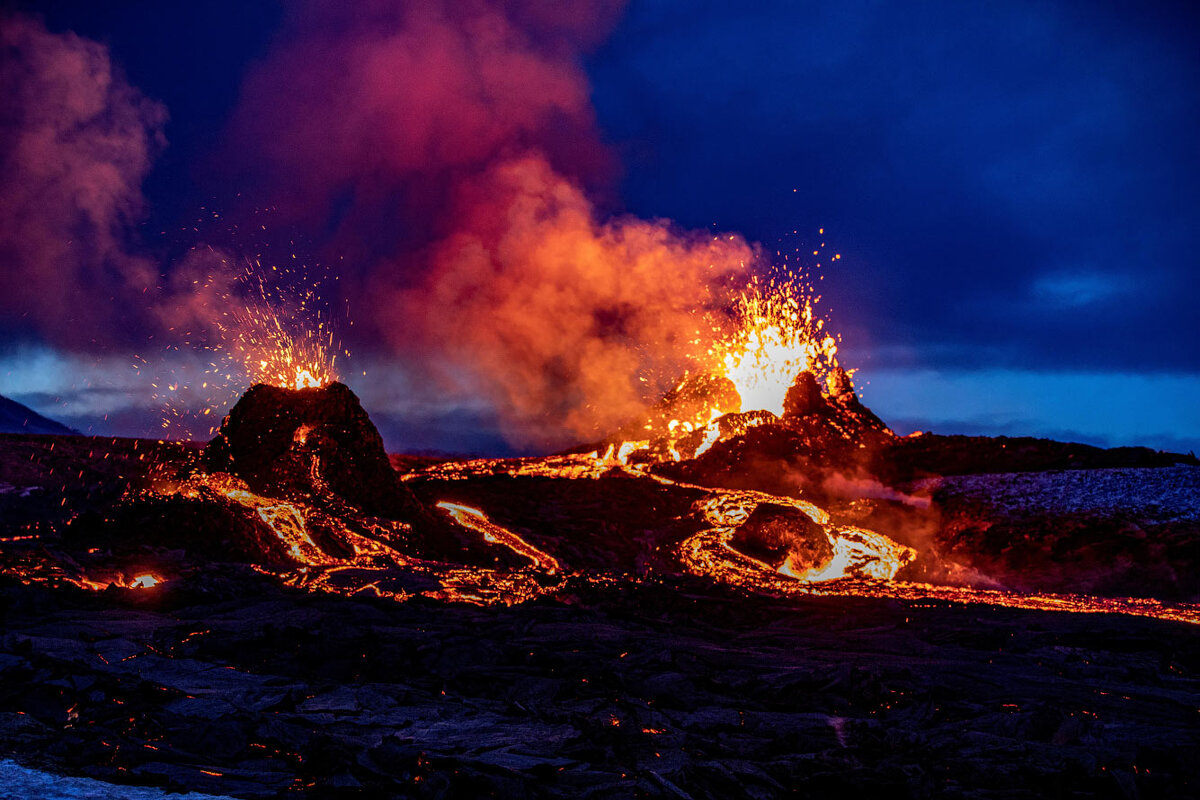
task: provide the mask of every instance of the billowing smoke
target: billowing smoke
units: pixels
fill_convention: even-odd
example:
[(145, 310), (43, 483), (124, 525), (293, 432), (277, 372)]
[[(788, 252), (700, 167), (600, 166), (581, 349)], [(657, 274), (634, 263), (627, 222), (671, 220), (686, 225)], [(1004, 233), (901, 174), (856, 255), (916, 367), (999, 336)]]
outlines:
[(534, 155), (498, 163), (481, 176), (460, 186), (455, 215), (460, 229), (434, 246), (428, 270), (419, 286), (402, 293), (392, 309), (398, 313), (387, 329), (398, 334), (396, 347), (412, 346), (412, 322), (424, 347), (455, 365), (465, 365), (497, 404), (510, 432), (529, 443), (554, 432), (585, 436), (626, 424), (643, 408), (648, 391), (680, 376), (692, 357), (702, 355), (711, 330), (705, 313), (724, 303), (720, 290), (745, 272), (755, 253), (741, 238), (675, 232), (667, 222), (621, 217), (601, 222), (581, 189), (554, 172), (541, 157)]
[(343, 257), (357, 323), (448, 394), (481, 393), (493, 402), (512, 440), (526, 445), (589, 435), (631, 421), (657, 381), (675, 379), (711, 333), (702, 312), (727, 301), (732, 278), (748, 270), (755, 253), (741, 238), (675, 230), (670, 224), (602, 213), (592, 198), (609, 196), (614, 163), (597, 132), (581, 57), (614, 23), (620, 4), (599, 2), (569, 7), (547, 2), (373, 2), (366, 5), (314, 0), (298, 7), (268, 58), (249, 76), (231, 132), (230, 158), (279, 199), (280, 215), (329, 232), (332, 256)]
[(271, 53), (248, 75), (231, 127), (223, 161), (240, 167), (240, 178), (256, 193), (265, 192), (282, 217), (302, 223), (306, 230), (328, 229), (338, 255), (353, 263), (376, 260), (453, 231), (456, 223), (445, 211), (456, 184), (505, 156), (537, 148), (556, 169), (576, 179), (602, 180), (613, 164), (597, 133), (580, 54), (614, 23), (621, 4), (600, 0), (563, 6), (543, 0), (496, 2), (441, 0), (342, 2), (335, 0), (311, 0), (294, 5)]
[(111, 62), (106, 47), (70, 33), (51, 34), (40, 21), (22, 16), (0, 16), (0, 222), (0, 312), (19, 329), (36, 332), (50, 342), (75, 348), (120, 339), (132, 305), (144, 304), (142, 292), (153, 287), (158, 275), (157, 264), (129, 248), (130, 231), (145, 210), (141, 186), (156, 153), (164, 144), (165, 108), (131, 87)]
[[(623, 4), (608, 0), (563, 4), (541, 0), (365, 0), (305, 0), (292, 5), (268, 52), (248, 73), (210, 171), (232, 204), (231, 180), (254, 208), (270, 207), (273, 226), (299, 232), (314, 243), (311, 255), (338, 266), (334, 307), (349, 308), (355, 324), (348, 343), (358, 354), (402, 360), (418, 385), (452, 404), (466, 397), (487, 397), (516, 443), (561, 443), (627, 423), (650, 397), (705, 352), (711, 332), (705, 313), (723, 306), (757, 254), (745, 241), (613, 213), (618, 164), (598, 132), (582, 58), (613, 28)], [(53, 34), (28, 17), (4, 20), (2, 163), (0, 167), (0, 309), (52, 343), (78, 348), (119, 341), (118, 332), (158, 335), (158, 342), (207, 342), (237, 290), (231, 284), (248, 254), (198, 241), (188, 257), (162, 265), (139, 253), (131, 234), (145, 207), (140, 187), (163, 140), (166, 111), (125, 82), (102, 45), (69, 34)]]

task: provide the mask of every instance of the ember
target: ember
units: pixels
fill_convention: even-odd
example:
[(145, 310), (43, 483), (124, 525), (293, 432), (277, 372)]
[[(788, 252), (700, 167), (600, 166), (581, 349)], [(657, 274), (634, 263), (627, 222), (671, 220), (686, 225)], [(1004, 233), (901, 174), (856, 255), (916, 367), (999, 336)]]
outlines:
[[(146, 5), (17, 2), (0, 14), (0, 307), (0, 382), (0, 462), (0, 796), (250, 798), (647, 798), (1189, 798), (1200, 792), (1200, 459), (1168, 453), (1000, 437), (900, 436), (862, 403), (851, 352), (874, 353), (877, 387), (904, 385), (893, 424), (1006, 423), (953, 400), (1008, 402), (1027, 386), (1044, 402), (1058, 386), (1129, 387), (1128, 364), (1179, 372), (1197, 352), (1186, 335), (1192, 212), (1195, 37), (1178, 2), (1125, 18), (1100, 4), (955, 4), (911, 10), (894, 4), (682, 4), (527, 0), (304, 2)], [(842, 345), (813, 271), (838, 260), (819, 225), (784, 223), (826, 213), (844, 223), (855, 274), (829, 275), (832, 296), (878, 326), (876, 342)], [(1085, 398), (1074, 416), (1098, 439), (1141, 429), (1162, 442), (1186, 442), (1187, 426), (1167, 401), (1131, 426), (1096, 422)], [(76, 429), (145, 432), (146, 394), (162, 409), (162, 430), (146, 441), (81, 435), (21, 404), (55, 405)], [(741, 221), (768, 244), (692, 222)], [(1046, 401), (1040, 430), (1062, 430), (1066, 411)], [(125, 77), (150, 74), (170, 110)], [(535, 454), (520, 458), (458, 457), (442, 451)], [(883, 214), (899, 196), (920, 213)]]
[(737, 328), (709, 351), (716, 364), (714, 371), (734, 384), (744, 411), (767, 411), (782, 417), (786, 394), (801, 373), (811, 373), (821, 378), (837, 367), (837, 341), (823, 330), (825, 321), (814, 316), (815, 297), (802, 292), (794, 283), (776, 279), (765, 281), (755, 278), (739, 297), (736, 306)]
[[(16, 644), (0, 654), (9, 704), (140, 773), (227, 795), (318, 794), (344, 779), (327, 774), (329, 742), (356, 754), (354, 780), (385, 795), (404, 784), (440, 785), (449, 765), (490, 787), (500, 758), (506, 779), (538, 783), (552, 773), (575, 788), (605, 779), (619, 789), (639, 763), (663, 764), (687, 796), (715, 797), (689, 776), (716, 746), (726, 771), (746, 752), (765, 760), (800, 729), (823, 770), (866, 755), (886, 723), (888, 734), (961, 752), (964, 728), (1025, 746), (1048, 698), (1064, 694), (1043, 738), (1083, 736), (1065, 720), (1128, 720), (1132, 677), (1149, 662), (1130, 648), (1131, 635), (1163, 647), (1152, 696), (1192, 697), (1194, 687), (1172, 671), (1200, 613), (1194, 601), (1081, 593), (1062, 583), (1021, 592), (989, 584), (958, 563), (954, 543), (911, 535), (937, 519), (939, 504), (899, 469), (932, 453), (936, 438), (898, 439), (857, 400), (841, 368), (830, 367), (823, 389), (812, 372), (801, 372), (784, 393), (782, 413), (742, 411), (728, 379), (691, 379), (651, 412), (647, 439), (616, 439), (590, 452), (537, 458), (454, 461), (397, 458), (394, 471), (377, 432), (351, 390), (340, 383), (296, 390), (257, 384), (236, 404), (204, 452), (159, 442), (121, 462), (112, 475), (124, 491), (74, 502), (88, 511), (28, 534), (7, 527), (0, 568), (21, 589), (46, 593), (30, 610), (63, 600), (51, 623), (10, 612), (7, 624), (36, 649)], [(1101, 631), (1120, 630), (1122, 646), (1095, 659), (1120, 671), (1108, 695), (1077, 682), (1079, 642), (1108, 642), (1078, 615), (1105, 615)], [(1191, 726), (1180, 699), (1149, 728), (1104, 728), (1118, 743), (1088, 745), (1109, 760), (1146, 743), (1166, 721), (1176, 739)], [(1055, 684), (1035, 700), (981, 680), (1001, 661), (1025, 685)], [(96, 445), (61, 442), (15, 460), (38, 464), (37, 455), (86, 462)], [(80, 590), (105, 607), (79, 623), (87, 636), (62, 635)], [(928, 712), (954, 690), (968, 693), (947, 724)], [(5, 497), (61, 509), (68, 494), (12, 493)], [(25, 691), (53, 662), (72, 678)], [(1187, 574), (1187, 546), (1157, 542)], [(210, 733), (213, 702), (236, 737)], [(1057, 456), (1084, 462), (1085, 450)]]
[(214, 433), (211, 412), (224, 406), (249, 386), (261, 384), (291, 390), (321, 388), (338, 381), (337, 357), (350, 354), (339, 346), (335, 322), (321, 293), (321, 284), (304, 265), (285, 267), (247, 259), (240, 270), (228, 274), (231, 266), (222, 259), (220, 267), (198, 281), (191, 312), (200, 314), (199, 330), (184, 333), (184, 343), (210, 360), (201, 372), (171, 376), (152, 383), (163, 406), (163, 429), (182, 437), (206, 430), (210, 436)]

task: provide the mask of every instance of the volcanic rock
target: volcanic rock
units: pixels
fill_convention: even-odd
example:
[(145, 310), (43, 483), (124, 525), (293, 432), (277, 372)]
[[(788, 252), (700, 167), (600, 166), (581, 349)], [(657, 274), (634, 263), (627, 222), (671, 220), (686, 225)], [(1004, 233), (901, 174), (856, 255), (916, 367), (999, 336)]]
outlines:
[(219, 502), (215, 492), (207, 490), (200, 497), (188, 498), (178, 495), (160, 495), (153, 493), (138, 493), (123, 499), (101, 514), (93, 512), (82, 513), (70, 521), (63, 531), (64, 543), (73, 548), (100, 547), (120, 561), (139, 558), (148, 550), (156, 553), (154, 560), (159, 569), (178, 559), (165, 555), (176, 550), (181, 558), (189, 560), (216, 560), (275, 565), (291, 564), (286, 545), (272, 533), (257, 514), (239, 505)]
[(727, 415), (718, 421), (722, 433), (716, 444), (693, 460), (655, 465), (653, 470), (668, 477), (701, 485), (735, 489), (755, 489), (783, 495), (807, 497), (821, 503), (829, 499), (829, 477), (868, 474), (870, 465), (896, 440), (895, 434), (855, 396), (848, 376), (839, 369), (830, 374), (831, 395), (825, 396), (813, 374), (801, 372), (787, 393), (783, 418), (758, 414)]
[(1200, 466), (1200, 460), (1196, 456), (1157, 451), (1143, 447), (1121, 447), (1105, 449), (1089, 445), (1028, 437), (942, 435), (923, 433), (897, 439), (881, 455), (872, 469), (891, 482), (901, 482), (936, 476), (1032, 472), (1059, 470), (1138, 468), (1158, 468), (1179, 465)]
[(835, 366), (826, 377), (826, 382), (829, 395), (834, 398), (843, 398), (854, 393), (853, 383), (848, 374), (844, 369), (839, 366)]
[(730, 542), (731, 546), (777, 569), (790, 557), (792, 566), (799, 571), (820, 568), (833, 557), (833, 549), (822, 527), (798, 509), (771, 503), (760, 503), (740, 527)]
[(678, 386), (666, 393), (653, 409), (651, 422), (655, 429), (663, 431), (671, 420), (701, 424), (708, 423), (714, 408), (723, 413), (735, 413), (741, 410), (741, 398), (733, 382), (722, 376), (700, 374), (686, 377)]
[(834, 367), (827, 377), (830, 404), (839, 408), (842, 415), (854, 419), (862, 429), (885, 434), (887, 439), (891, 440), (895, 436), (885, 422), (863, 404), (855, 393), (853, 383), (848, 374), (840, 367)]
[(784, 419), (801, 417), (814, 412), (825, 406), (825, 400), (813, 374), (806, 371), (799, 374), (785, 396), (783, 415)]
[[(591, 481), (556, 471), (563, 460), (498, 462), (494, 468), (413, 471), (405, 484), (430, 505), (442, 499), (470, 505), (564, 564), (564, 587), (530, 602), (481, 606), (429, 596), (428, 573), (357, 565), (325, 572), (331, 582), (369, 571), (374, 589), (403, 579), (407, 602), (387, 602), (374, 591), (328, 592), (314, 582), (282, 582), (258, 571), (271, 560), (235, 527), (259, 514), (221, 499), (222, 479), (194, 498), (132, 499), (114, 510), (114, 489), (166, 485), (192, 470), (197, 452), (169, 443), (0, 436), (0, 523), (9, 509), (65, 507), (110, 521), (104, 537), (57, 535), (57, 525), (28, 528), (31, 540), (0, 542), (0, 780), (13, 795), (10, 758), (56, 772), (241, 797), (766, 797), (786, 796), (798, 786), (814, 797), (1193, 797), (1200, 782), (1195, 699), (1200, 691), (1200, 628), (1184, 622), (1114, 613), (1076, 614), (1052, 603), (1030, 611), (991, 603), (1005, 592), (960, 602), (911, 594), (883, 599), (850, 581), (842, 596), (778, 595), (682, 571), (679, 547), (712, 523), (694, 511), (709, 492), (615, 470)], [(931, 499), (946, 517), (935, 543), (952, 559), (1038, 591), (1136, 591), (1135, 578), (1161, 598), (1169, 567), (1179, 575), (1172, 591), (1186, 600), (1195, 584), (1199, 466), (1102, 474), (1082, 470), (940, 481)], [(768, 417), (693, 462), (729, 467), (722, 479), (785, 483), (863, 452), (833, 390), (826, 409), (783, 423)], [(981, 454), (967, 458), (970, 442), (920, 439), (884, 447), (911, 469), (952, 464), (985, 468), (989, 456), (1006, 454), (1013, 466), (1151, 456), (1009, 440), (978, 441)], [(783, 501), (756, 500), (756, 509), (733, 535), (733, 546), (773, 564), (821, 541), (819, 528)], [(86, 591), (63, 579), (79, 572), (99, 581), (100, 560), (151, 566), (165, 579), (157, 588)], [(296, 490), (320, 490), (329, 462), (317, 451), (317, 475)], [(1124, 515), (1104, 529), (1082, 514)], [(189, 562), (177, 569), (167, 547), (186, 549)], [(240, 546), (255, 568), (229, 563)], [(310, 534), (321, 544), (313, 513), (305, 507)], [(1112, 597), (1113, 607), (1155, 609)], [(472, 564), (459, 560), (454, 575), (467, 575)]]
[(888, 439), (892, 438), (891, 431), (882, 420), (862, 404), (854, 391), (853, 384), (847, 373), (839, 367), (835, 367), (826, 378), (828, 394), (823, 393), (814, 375), (809, 372), (800, 372), (785, 396), (783, 420), (794, 423), (812, 415), (819, 415), (848, 437), (861, 439), (865, 437), (875, 440), (881, 435)]
[(336, 382), (324, 387), (293, 390), (259, 384), (250, 388), (223, 420), (219, 433), (204, 450), (205, 468), (240, 476), (254, 491), (276, 495), (318, 495), (326, 488), (368, 513), (394, 517), (413, 510), (417, 502), (400, 484), (388, 458), (381, 437), (353, 392), (346, 385)]
[(34, 434), (69, 435), (79, 435), (79, 432), (56, 421), (48, 418), (25, 406), (0, 394), (0, 432), (5, 433)]

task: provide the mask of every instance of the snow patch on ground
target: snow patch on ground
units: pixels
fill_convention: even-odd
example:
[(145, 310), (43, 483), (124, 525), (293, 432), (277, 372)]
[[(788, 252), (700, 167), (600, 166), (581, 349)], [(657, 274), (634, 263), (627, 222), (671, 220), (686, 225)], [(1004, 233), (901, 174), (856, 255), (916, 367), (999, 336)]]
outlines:
[(27, 800), (32, 797), (41, 800), (233, 800), (228, 797), (196, 793), (178, 794), (155, 788), (120, 785), (92, 779), (57, 775), (25, 767), (11, 760), (0, 760), (0, 800)]
[(33, 492), (42, 490), (41, 486), (16, 486), (10, 483), (0, 481), (0, 494), (15, 494), (19, 497), (24, 498), (29, 497)]
[(1182, 465), (1173, 467), (1072, 470), (1025, 473), (1003, 473), (932, 478), (916, 482), (912, 488), (913, 493), (937, 492), (940, 498), (980, 503), (1003, 515), (1014, 516), (1100, 512), (1132, 515), (1151, 521), (1162, 522), (1200, 519), (1200, 467)]

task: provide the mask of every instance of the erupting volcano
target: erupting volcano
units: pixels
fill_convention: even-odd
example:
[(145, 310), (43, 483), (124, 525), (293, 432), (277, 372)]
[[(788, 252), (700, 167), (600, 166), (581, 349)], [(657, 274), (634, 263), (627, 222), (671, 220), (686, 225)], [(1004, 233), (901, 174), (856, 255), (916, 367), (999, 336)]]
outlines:
[[(1143, 526), (1141, 539), (1113, 535), (1100, 547), (1085, 532), (1113, 525), (1096, 512), (1011, 515), (972, 500), (972, 480), (1005, 492), (1025, 481), (1117, 473), (1116, 480), (1196, 482), (1196, 459), (1133, 449), (1110, 451), (1036, 440), (895, 435), (860, 399), (810, 294), (785, 281), (752, 281), (726, 316), (708, 319), (711, 333), (680, 379), (635, 419), (593, 444), (547, 457), (457, 460), (389, 454), (358, 396), (335, 378), (332, 335), (298, 333), (268, 306), (230, 315), (223, 332), (253, 381), (202, 449), (177, 444), (18, 437), (3, 441), (5, 469), (21, 463), (26, 482), (66, 473), (57, 507), (38, 484), (2, 501), (17, 514), (4, 522), (0, 566), (10, 596), (105, 616), (131, 639), (71, 648), (45, 644), (35, 616), (16, 615), (24, 637), (0, 665), (10, 686), (38, 669), (87, 674), (5, 702), (37, 721), (36, 743), (50, 719), (88, 720), (83, 737), (121, 777), (252, 798), (350, 786), (350, 795), (455, 781), (494, 792), (545, 784), (547, 796), (572, 795), (578, 786), (609, 783), (619, 795), (635, 769), (638, 795), (714, 796), (688, 775), (710, 775), (702, 751), (713, 738), (762, 760), (803, 714), (818, 755), (763, 785), (812, 779), (811, 765), (841, 764), (849, 747), (873, 764), (880, 719), (901, 737), (937, 737), (952, 755), (961, 744), (929, 709), (943, 690), (947, 643), (982, 636), (984, 651), (955, 657), (977, 669), (1040, 630), (1010, 668), (1031, 685), (1049, 659), (1072, 709), (1041, 723), (1052, 701), (1019, 699), (1002, 686), (991, 701), (1030, 731), (1049, 723), (1050, 750), (1081, 739), (1063, 715), (1119, 714), (1108, 697), (1138, 691), (1108, 683), (1096, 700), (1063, 672), (1096, 613), (1125, 635), (1194, 643), (1199, 617), (1194, 509), (1124, 510), (1111, 517)], [(350, 772), (331, 774), (318, 753), (366, 741)], [(487, 720), (442, 708), (451, 695), (483, 693)], [(1102, 751), (1110, 764), (1147, 731), (1131, 726)], [(195, 727), (215, 718), (236, 734), (221, 744)], [(104, 705), (110, 696), (130, 713), (116, 730)], [(466, 740), (431, 721), (448, 713), (469, 732)], [(974, 755), (971, 767), (995, 775), (1004, 759)], [(830, 678), (808, 658), (853, 662)], [(1165, 715), (1169, 730), (1196, 730), (1179, 709)], [(199, 676), (210, 660), (233, 671), (218, 679)], [(129, 675), (157, 687), (134, 698)], [(794, 711), (794, 694), (821, 711)], [(81, 665), (90, 647), (104, 665)], [(972, 688), (958, 704), (984, 702)], [(971, 476), (999, 467), (1016, 475)], [(331, 673), (341, 688), (317, 687)], [(1183, 743), (1159, 746), (1171, 759)], [(634, 755), (603, 755), (596, 745)]]
[[(213, 541), (223, 542), (246, 565), (307, 589), (352, 595), (366, 592), (403, 601), (418, 594), (445, 600), (512, 604), (563, 591), (573, 581), (686, 573), (772, 596), (834, 595), (946, 600), (1030, 608), (1123, 613), (1200, 623), (1200, 606), (1145, 598), (1087, 597), (1055, 585), (1013, 593), (946, 556), (930, 534), (929, 497), (895, 489), (897, 461), (911, 447), (859, 401), (850, 376), (837, 362), (837, 340), (814, 313), (815, 297), (783, 279), (754, 280), (738, 295), (729, 318), (712, 322), (712, 342), (681, 381), (634, 422), (593, 449), (544, 458), (402, 463), (395, 471), (378, 432), (350, 388), (334, 379), (331, 335), (317, 316), (316, 335), (295, 331), (269, 303), (255, 302), (229, 315), (221, 330), (257, 382), (236, 402), (199, 460), (124, 496), (100, 518), (74, 518), (62, 532), (66, 542), (120, 539), (119, 530), (136, 523), (146, 543), (189, 542), (208, 553)], [(603, 496), (633, 486), (669, 497), (681, 512), (667, 529), (649, 528), (602, 561), (572, 556), (596, 531), (573, 538), (564, 556), (543, 540), (542, 515), (524, 516), (503, 502), (461, 503), (498, 478), (594, 483), (590, 491)], [(43, 556), (40, 567), (18, 569), (23, 580), (67, 580), (88, 588), (105, 588), (104, 575), (130, 575), (135, 566), (108, 552), (101, 558)], [(148, 575), (109, 581), (130, 588), (153, 588), (162, 578)], [(909, 516), (880, 514), (882, 501), (898, 502)], [(630, 524), (650, 510), (620, 505)]]
[[(1193, 454), (996, 435), (937, 435), (917, 428), (1019, 431), (1189, 449), (1197, 421), (1177, 398), (1117, 433), (1096, 397), (1071, 397), (1061, 386), (1136, 395), (1134, 418), (1155, 398), (1126, 386), (1198, 386), (1186, 295), (1194, 236), (1185, 189), (1193, 150), (1195, 44), (1168, 15), (1023, 4), (1015, 9), (850, 5), (638, 4), (528, 0), (305, 2), (137, 5), (126, 13), (84, 13), (76, 2), (0, 16), (0, 362), (0, 513), (0, 797), (321, 798), (684, 800), (887, 797), (998, 800), (1032, 796), (1161, 800), (1200, 797), (1200, 461)], [(1052, 90), (1083, 52), (1070, 92)]]

